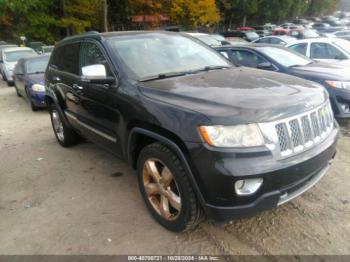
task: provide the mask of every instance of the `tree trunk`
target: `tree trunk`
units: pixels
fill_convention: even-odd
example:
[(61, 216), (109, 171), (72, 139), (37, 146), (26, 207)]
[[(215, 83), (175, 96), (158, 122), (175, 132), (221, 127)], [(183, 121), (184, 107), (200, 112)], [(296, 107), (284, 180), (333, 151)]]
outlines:
[(243, 19), (243, 23), (242, 26), (245, 27), (247, 22), (247, 16), (245, 15)]
[(102, 22), (102, 26), (101, 31), (106, 32), (108, 32), (108, 11), (107, 0), (101, 0), (101, 12)]

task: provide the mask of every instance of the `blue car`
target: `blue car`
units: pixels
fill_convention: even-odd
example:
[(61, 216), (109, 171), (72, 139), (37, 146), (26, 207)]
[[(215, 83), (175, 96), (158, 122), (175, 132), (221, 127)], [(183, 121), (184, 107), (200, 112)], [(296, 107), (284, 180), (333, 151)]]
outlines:
[(38, 56), (34, 57), (26, 58), (19, 60), (14, 69), (14, 83), (17, 95), (20, 97), (24, 97), (29, 103), (31, 107), (32, 111), (36, 111), (40, 108), (46, 108), (45, 97), (44, 74), (49, 60), (49, 56)]

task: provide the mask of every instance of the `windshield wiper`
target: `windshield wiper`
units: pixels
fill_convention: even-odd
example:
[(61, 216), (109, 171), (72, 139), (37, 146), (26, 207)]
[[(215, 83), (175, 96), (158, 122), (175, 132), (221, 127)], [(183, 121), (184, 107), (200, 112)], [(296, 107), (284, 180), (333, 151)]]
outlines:
[(144, 82), (150, 81), (154, 80), (157, 80), (175, 77), (183, 76), (191, 74), (194, 74), (204, 71), (218, 70), (221, 69), (232, 68), (229, 66), (207, 66), (205, 67), (200, 69), (178, 72), (173, 72), (165, 73), (147, 77), (142, 78), (137, 81)]
[(174, 77), (183, 76), (190, 73), (186, 72), (170, 72), (168, 73), (164, 73), (152, 76), (150, 76), (139, 79), (140, 82), (145, 82), (154, 80), (163, 79)]

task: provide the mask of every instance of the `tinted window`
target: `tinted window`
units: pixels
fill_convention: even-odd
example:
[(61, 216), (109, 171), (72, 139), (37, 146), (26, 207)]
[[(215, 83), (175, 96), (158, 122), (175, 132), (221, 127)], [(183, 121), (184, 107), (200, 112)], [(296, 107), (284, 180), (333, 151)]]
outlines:
[(81, 72), (81, 68), (86, 66), (100, 64), (104, 65), (106, 67), (107, 73), (110, 77), (111, 76), (111, 72), (109, 68), (109, 66), (106, 59), (101, 50), (96, 44), (89, 42), (83, 42), (85, 43), (81, 43), (80, 56), (80, 74)]
[(232, 54), (238, 64), (248, 67), (251, 67), (256, 68), (259, 64), (267, 62), (266, 60), (257, 55), (253, 53), (248, 51), (238, 50), (234, 50), (233, 49)]
[(303, 43), (305, 44), (298, 44), (291, 46), (290, 45), (290, 49), (295, 51), (301, 54), (306, 56), (307, 50), (307, 45), (308, 47), (307, 43)]
[(68, 44), (63, 46), (56, 49), (55, 49), (52, 60), (52, 65), (54, 65), (58, 70), (66, 72), (77, 75), (79, 74), (79, 43), (74, 43), (72, 44)]
[(311, 58), (316, 59), (346, 59), (346, 57), (341, 51), (329, 44), (325, 43), (312, 43), (311, 48)]

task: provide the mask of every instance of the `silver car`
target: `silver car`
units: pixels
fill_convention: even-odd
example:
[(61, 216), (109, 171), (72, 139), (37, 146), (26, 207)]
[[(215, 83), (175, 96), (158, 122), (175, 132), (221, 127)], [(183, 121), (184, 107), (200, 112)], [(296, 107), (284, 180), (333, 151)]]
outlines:
[(19, 59), (38, 55), (33, 49), (26, 47), (9, 47), (2, 49), (0, 56), (0, 61), (1, 73), (4, 81), (6, 81), (9, 86), (13, 84), (13, 70)]

